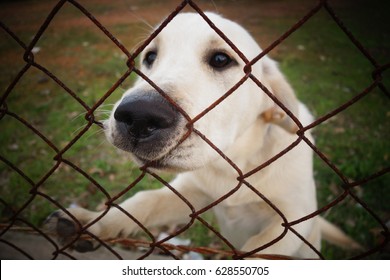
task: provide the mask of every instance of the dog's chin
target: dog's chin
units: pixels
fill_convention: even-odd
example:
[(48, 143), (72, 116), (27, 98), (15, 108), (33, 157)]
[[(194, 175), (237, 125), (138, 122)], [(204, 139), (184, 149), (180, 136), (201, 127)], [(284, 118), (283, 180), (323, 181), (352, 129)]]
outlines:
[(134, 162), (142, 168), (146, 168), (152, 171), (159, 171), (173, 173), (179, 173), (183, 172), (192, 171), (201, 168), (202, 166), (195, 165), (191, 162), (190, 158), (181, 157), (181, 158), (176, 157), (173, 155), (169, 154), (157, 159), (152, 160), (148, 159), (145, 159), (134, 154), (131, 154)]

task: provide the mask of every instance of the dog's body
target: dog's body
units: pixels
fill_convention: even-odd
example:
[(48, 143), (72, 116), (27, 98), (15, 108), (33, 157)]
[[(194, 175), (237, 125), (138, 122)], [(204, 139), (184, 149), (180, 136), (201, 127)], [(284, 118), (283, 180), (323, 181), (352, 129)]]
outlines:
[[(260, 253), (277, 254), (315, 259), (319, 255), (301, 239), (305, 240), (320, 251), (321, 229), (325, 228), (341, 242), (348, 246), (356, 245), (337, 229), (317, 216), (294, 225), (293, 230), (299, 233), (300, 237), (290, 230), (283, 236), (285, 220), (292, 222), (315, 212), (317, 208), (315, 186), (313, 177), (311, 148), (303, 141), (274, 162), (255, 173), (239, 180), (240, 172), (245, 175), (282, 151), (297, 140), (297, 124), (250, 79), (241, 84), (235, 91), (214, 108), (206, 113), (198, 116), (246, 75), (242, 58), (197, 14), (180, 14), (143, 50), (141, 71), (165, 93), (165, 98), (146, 81), (140, 78), (115, 106), (112, 115), (105, 125), (106, 134), (110, 142), (131, 154), (136, 162), (141, 165), (148, 164), (149, 168), (182, 172), (169, 184), (193, 206), (195, 211), (202, 209), (236, 188), (235, 192), (212, 208), (219, 223), (221, 234), (239, 250), (250, 251), (263, 247)], [(164, 187), (158, 190), (143, 191), (122, 203), (121, 208), (128, 212), (147, 228), (160, 225), (189, 223), (192, 212), (191, 207), (168, 188)], [(266, 56), (252, 65), (251, 74), (276, 96), (292, 114), (296, 116), (303, 126), (312, 122), (312, 116), (304, 105), (297, 101), (293, 91), (278, 69), (276, 63)], [(119, 209), (113, 208), (97, 222), (87, 229), (100, 238), (110, 238), (120, 235), (127, 236), (140, 230), (139, 226)], [(262, 51), (248, 33), (240, 26), (215, 14), (207, 13), (212, 22), (232, 41), (249, 61)], [(83, 209), (68, 209), (82, 223), (87, 223), (102, 214)], [(282, 236), (282, 238), (271, 246), (264, 245)], [(310, 131), (305, 131), (305, 136), (313, 143)], [(196, 117), (193, 128), (188, 123)], [(217, 150), (227, 156), (228, 161), (220, 155)], [(210, 146), (208, 142), (212, 143), (216, 148)], [(62, 212), (61, 219), (65, 218)]]

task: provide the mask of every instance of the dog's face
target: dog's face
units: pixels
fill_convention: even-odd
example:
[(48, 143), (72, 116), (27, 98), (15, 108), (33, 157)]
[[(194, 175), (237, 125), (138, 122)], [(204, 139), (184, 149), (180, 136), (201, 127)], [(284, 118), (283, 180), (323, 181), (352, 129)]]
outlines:
[[(224, 152), (235, 143), (236, 139), (248, 129), (264, 111), (274, 105), (254, 82), (248, 79), (223, 101), (199, 118), (197, 116), (224, 95), (245, 76), (244, 68), (245, 64), (233, 49), (197, 14), (184, 13), (176, 16), (158, 36), (146, 47), (141, 56), (141, 71), (155, 84), (162, 89), (164, 93), (175, 105), (172, 104), (144, 79), (139, 78), (133, 87), (127, 91), (114, 107), (111, 117), (105, 124), (106, 136), (113, 145), (132, 154), (136, 162), (142, 165), (148, 162), (153, 168), (178, 171), (191, 170), (201, 167), (216, 159), (218, 155), (205, 140), (192, 130), (189, 121), (197, 118), (192, 127), (208, 138), (219, 149)], [(214, 14), (206, 14), (213, 22), (238, 48), (250, 61), (262, 51), (249, 34), (240, 26), (235, 23)], [(267, 86), (267, 73), (271, 71), (262, 59), (252, 66), (252, 73)]]

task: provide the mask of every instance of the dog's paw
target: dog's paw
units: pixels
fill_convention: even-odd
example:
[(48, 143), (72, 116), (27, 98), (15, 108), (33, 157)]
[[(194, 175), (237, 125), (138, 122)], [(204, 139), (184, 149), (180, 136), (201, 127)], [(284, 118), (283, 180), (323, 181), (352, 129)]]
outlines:
[(62, 211), (57, 211), (53, 213), (46, 219), (44, 227), (48, 232), (56, 237), (61, 245), (65, 246), (69, 246), (73, 249), (79, 252), (85, 252), (92, 251), (96, 250), (99, 246), (96, 241), (93, 241), (87, 238), (89, 236), (81, 233), (81, 228), (85, 221), (76, 221)]

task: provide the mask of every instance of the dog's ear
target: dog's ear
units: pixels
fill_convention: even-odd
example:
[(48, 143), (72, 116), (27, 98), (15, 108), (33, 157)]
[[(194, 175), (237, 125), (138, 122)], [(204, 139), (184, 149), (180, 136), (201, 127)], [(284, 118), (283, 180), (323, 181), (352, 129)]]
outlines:
[[(278, 68), (277, 63), (267, 57), (263, 57), (263, 71), (264, 83), (267, 87), (280, 102), (288, 109), (289, 109), (294, 116), (298, 117), (299, 108), (298, 110), (298, 101), (292, 88)], [(298, 129), (297, 125), (292, 118), (288, 116), (284, 110), (278, 105), (275, 102), (272, 107), (263, 112), (262, 115), (263, 119), (267, 122), (273, 123), (279, 126), (292, 133), (296, 133)]]

